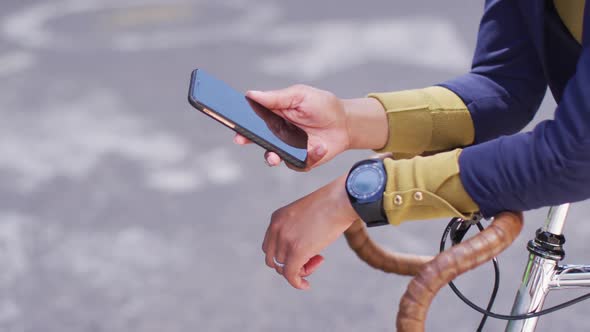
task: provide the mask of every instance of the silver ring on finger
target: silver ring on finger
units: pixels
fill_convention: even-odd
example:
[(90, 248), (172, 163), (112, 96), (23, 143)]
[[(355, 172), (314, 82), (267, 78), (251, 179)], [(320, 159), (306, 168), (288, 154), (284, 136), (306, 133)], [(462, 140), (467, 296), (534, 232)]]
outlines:
[(273, 259), (273, 263), (277, 266), (281, 268), (283, 268), (285, 265), (286, 264), (279, 262), (274, 256)]

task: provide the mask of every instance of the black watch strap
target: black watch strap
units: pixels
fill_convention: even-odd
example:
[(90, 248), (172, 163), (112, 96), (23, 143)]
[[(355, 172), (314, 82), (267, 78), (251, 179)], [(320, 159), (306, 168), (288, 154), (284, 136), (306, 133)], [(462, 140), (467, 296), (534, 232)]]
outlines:
[(382, 201), (377, 201), (377, 202), (365, 204), (361, 204), (354, 206), (355, 210), (369, 228), (370, 227), (386, 225), (389, 224), (386, 217), (383, 213)]

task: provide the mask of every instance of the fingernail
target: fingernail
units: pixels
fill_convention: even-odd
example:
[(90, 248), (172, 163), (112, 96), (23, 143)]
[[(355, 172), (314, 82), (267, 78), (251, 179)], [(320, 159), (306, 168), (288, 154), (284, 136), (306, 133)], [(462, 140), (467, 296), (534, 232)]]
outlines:
[(265, 158), (264, 161), (267, 166), (272, 167), (272, 166), (269, 161)]

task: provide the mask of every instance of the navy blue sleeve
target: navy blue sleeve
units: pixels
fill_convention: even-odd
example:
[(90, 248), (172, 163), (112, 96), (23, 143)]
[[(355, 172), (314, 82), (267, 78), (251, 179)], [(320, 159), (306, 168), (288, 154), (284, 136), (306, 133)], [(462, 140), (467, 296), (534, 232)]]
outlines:
[(457, 94), (464, 102), (469, 109), (475, 130), (475, 144), (483, 142), (499, 136), (517, 133), (530, 122), (538, 109), (546, 91), (547, 86), (542, 67), (517, 1), (511, 0), (486, 0), (484, 15), (480, 24), (477, 45), (470, 73), (440, 84)]
[(541, 122), (530, 132), (503, 137), (464, 149), (459, 159), (461, 178), (465, 188), (486, 216), (492, 216), (503, 210), (522, 211), (545, 206), (578, 201), (590, 198), (590, 27), (585, 30), (585, 46), (578, 62), (575, 75), (568, 81), (561, 101), (557, 107), (554, 119)]

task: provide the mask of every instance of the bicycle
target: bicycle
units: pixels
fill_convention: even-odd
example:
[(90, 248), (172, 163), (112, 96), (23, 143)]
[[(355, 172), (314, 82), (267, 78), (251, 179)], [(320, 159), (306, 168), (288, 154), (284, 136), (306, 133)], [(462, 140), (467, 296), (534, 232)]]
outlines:
[[(550, 290), (590, 287), (590, 265), (558, 265), (565, 255), (563, 229), (570, 204), (564, 204), (550, 208), (545, 225), (537, 230), (534, 239), (529, 241), (527, 247), (529, 254), (523, 277), (512, 308), (510, 315), (502, 315), (490, 311), (498, 288), (499, 272), (495, 257), (511, 245), (521, 231), (523, 224), (523, 217), (521, 213), (504, 212), (496, 216), (485, 230), (481, 224), (481, 215), (469, 220), (453, 218), (445, 229), (441, 240), (440, 253), (434, 257), (410, 255), (386, 251), (370, 239), (362, 221), (358, 219), (345, 233), (347, 242), (359, 258), (374, 268), (390, 273), (413, 276), (400, 302), (396, 325), (398, 331), (424, 331), (426, 317), (430, 304), (437, 293), (444, 285), (449, 284), (454, 292), (473, 309), (483, 314), (478, 331), (482, 329), (488, 317), (508, 320), (505, 332), (534, 332), (539, 316), (550, 313), (590, 298), (590, 293), (578, 297), (550, 308), (543, 310), (544, 301)], [(493, 292), (486, 309), (477, 306), (459, 292), (452, 282), (459, 275), (477, 267), (493, 259), (496, 275)], [(466, 241), (462, 241), (469, 228), (476, 225), (481, 232)], [(444, 251), (447, 237), (452, 239), (453, 245)]]

